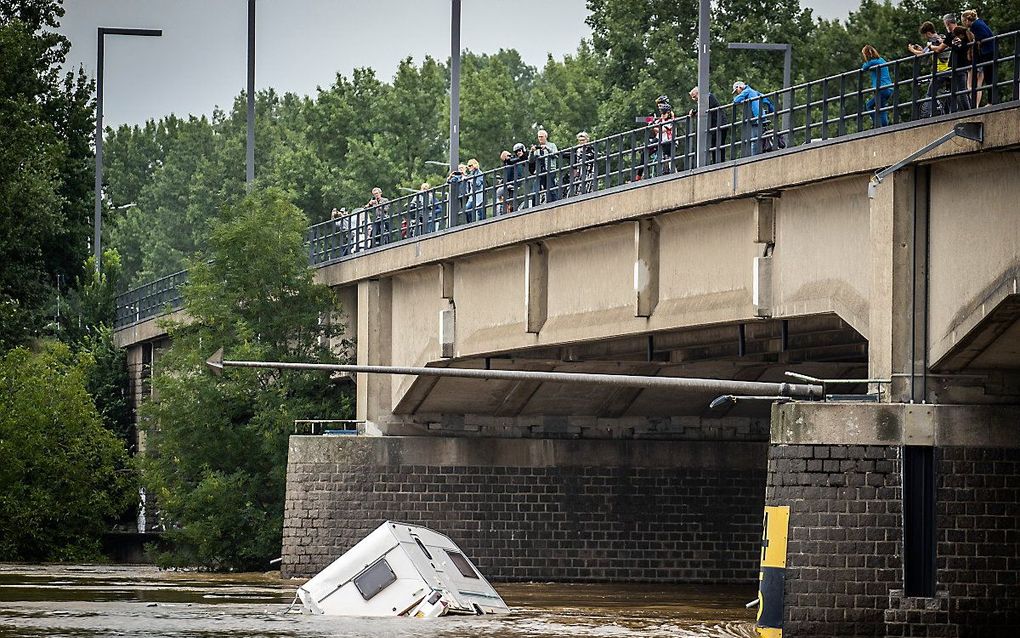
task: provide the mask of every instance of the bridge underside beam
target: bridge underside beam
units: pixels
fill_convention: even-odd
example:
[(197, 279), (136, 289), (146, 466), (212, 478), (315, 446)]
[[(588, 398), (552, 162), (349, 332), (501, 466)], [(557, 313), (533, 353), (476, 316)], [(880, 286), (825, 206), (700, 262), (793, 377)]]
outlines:
[[(550, 347), (499, 353), (486, 357), (444, 360), (440, 365), (481, 368), (721, 378), (784, 381), (787, 370), (828, 378), (860, 378), (867, 370), (867, 345), (863, 337), (835, 315), (817, 315), (783, 320), (761, 320)], [(724, 416), (759, 419), (768, 417), (768, 402), (742, 402), (725, 410), (709, 410), (708, 405), (716, 396), (702, 393), (684, 394), (663, 390), (607, 389), (565, 384), (527, 383), (451, 378), (414, 380), (393, 410), (393, 421), (434, 432), (506, 427), (508, 436), (547, 433), (541, 419), (571, 418), (606, 421), (601, 426), (634, 432), (634, 424), (625, 419), (685, 417), (716, 418)], [(863, 390), (849, 386), (845, 391)], [(478, 417), (464, 419), (453, 415)]]

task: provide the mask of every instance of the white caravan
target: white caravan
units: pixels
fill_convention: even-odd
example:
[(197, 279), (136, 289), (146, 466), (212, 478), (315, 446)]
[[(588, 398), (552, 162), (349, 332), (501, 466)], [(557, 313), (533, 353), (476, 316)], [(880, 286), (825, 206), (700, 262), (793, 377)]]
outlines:
[(393, 616), (434, 617), (448, 614), (477, 614), (506, 613), (510, 610), (498, 594), (453, 541), (446, 536), (424, 527), (387, 521), (298, 589), (298, 595), (306, 611), (315, 614), (351, 616)]

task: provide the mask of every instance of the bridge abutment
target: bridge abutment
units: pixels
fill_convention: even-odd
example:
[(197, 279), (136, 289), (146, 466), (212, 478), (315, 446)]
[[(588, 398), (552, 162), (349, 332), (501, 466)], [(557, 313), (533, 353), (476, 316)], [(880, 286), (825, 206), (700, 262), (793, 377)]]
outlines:
[[(1020, 622), (1020, 409), (990, 406), (880, 404), (795, 404), (774, 408), (765, 504), (791, 507), (785, 590), (784, 636), (1005, 636)], [(908, 446), (933, 446), (935, 462), (935, 597), (917, 597), (904, 595), (904, 509), (903, 455)]]
[(767, 443), (746, 441), (530, 439), (446, 437), (292, 437), (290, 441), (282, 571), (285, 576), (312, 576), (386, 519), (431, 526), (455, 539), (490, 579), (502, 581), (554, 580), (559, 581), (747, 583), (750, 592), (757, 577)]

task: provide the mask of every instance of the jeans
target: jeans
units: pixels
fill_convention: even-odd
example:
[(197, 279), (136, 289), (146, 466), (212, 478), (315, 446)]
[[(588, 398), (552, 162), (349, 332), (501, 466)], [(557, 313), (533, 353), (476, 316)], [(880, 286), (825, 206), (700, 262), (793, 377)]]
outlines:
[[(884, 104), (889, 101), (894, 91), (890, 88), (878, 90), (875, 95), (867, 101), (865, 108), (871, 115), (873, 123), (873, 127), (881, 126), (883, 127), (888, 125), (888, 113), (883, 110)], [(878, 118), (879, 124), (876, 123), (876, 116), (875, 114), (876, 104), (877, 99), (877, 107), (880, 111)]]
[(931, 117), (932, 114), (939, 115), (943, 113), (948, 113), (950, 109), (949, 99), (945, 97), (946, 92), (950, 90), (950, 77), (945, 73), (938, 73), (928, 85), (928, 90), (924, 95), (925, 99), (921, 106), (921, 117)]
[(376, 220), (373, 224), (372, 229), (373, 245), (377, 246), (383, 244), (388, 244), (390, 240), (390, 224), (388, 219), (386, 220)]
[(469, 195), (465, 210), (465, 218), (468, 223), (474, 222), (476, 219), (480, 220), (484, 220), (486, 216), (484, 205), (484, 195), (481, 194)]
[(751, 155), (757, 155), (760, 149), (759, 145), (761, 132), (761, 124), (756, 121), (750, 124), (750, 143)]
[(955, 70), (952, 74), (952, 90), (954, 98), (954, 111), (970, 110), (971, 106), (970, 93), (967, 86), (968, 71)]
[(555, 176), (546, 172), (542, 172), (537, 175), (533, 182), (532, 191), (533, 202), (536, 206), (540, 202), (539, 193), (545, 190), (547, 202), (554, 202), (558, 199)]

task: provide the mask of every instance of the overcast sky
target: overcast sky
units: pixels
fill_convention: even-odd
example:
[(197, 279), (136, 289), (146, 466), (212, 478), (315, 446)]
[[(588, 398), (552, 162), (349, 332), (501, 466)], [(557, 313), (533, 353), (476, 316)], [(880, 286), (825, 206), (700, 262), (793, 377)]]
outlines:
[[(162, 28), (163, 38), (107, 36), (105, 81), (104, 118), (106, 125), (133, 124), (171, 113), (211, 113), (215, 106), (227, 107), (246, 84), (246, 0), (65, 0), (66, 13), (60, 29), (73, 42), (69, 62), (95, 75), (96, 27)], [(393, 0), (386, 2), (358, 0), (257, 0), (257, 89), (272, 87), (279, 91), (313, 95), (317, 86), (331, 86), (338, 71), (348, 76), (354, 67), (371, 66), (382, 80), (390, 80), (401, 58), (411, 55), (419, 62), (426, 54), (444, 60), (449, 56), (450, 0)], [(584, 0), (465, 0), (462, 13), (462, 47), (477, 53), (491, 53), (503, 48), (517, 48), (526, 62), (540, 68), (550, 53), (557, 58), (574, 51), (581, 38), (590, 36)], [(840, 0), (802, 0), (802, 6), (811, 6), (817, 16), (845, 18), (853, 3)]]

